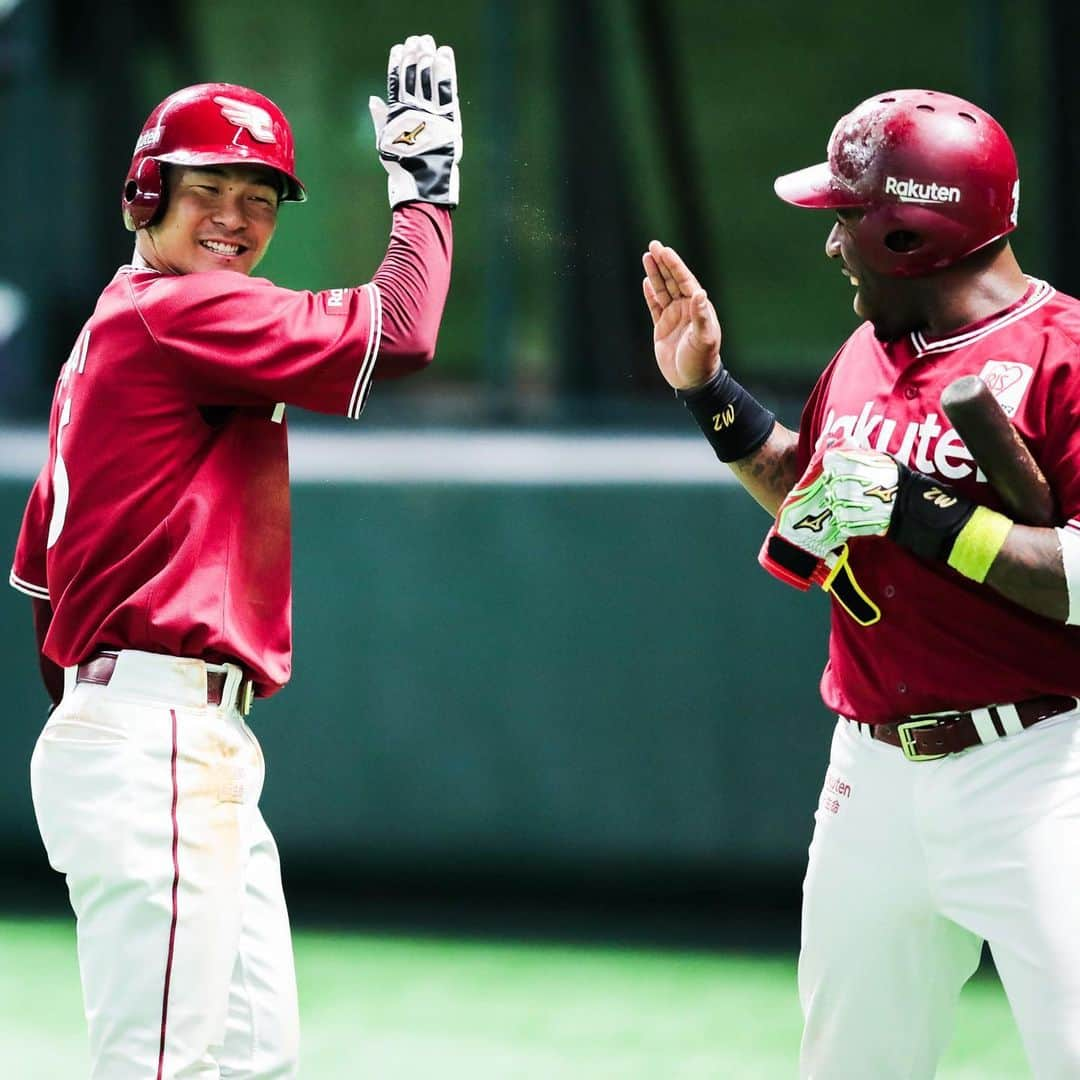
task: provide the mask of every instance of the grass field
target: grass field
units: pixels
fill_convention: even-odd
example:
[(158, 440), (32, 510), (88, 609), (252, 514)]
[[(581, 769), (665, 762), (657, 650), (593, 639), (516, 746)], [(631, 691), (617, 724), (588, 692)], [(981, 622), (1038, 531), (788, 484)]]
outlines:
[[(559, 945), (303, 931), (295, 934), (303, 1029), (303, 1078), (311, 1080), (565, 1080), (700, 1078), (735, 1080), (793, 1080), (799, 1035), (793, 958), (605, 946)], [(86, 1059), (72, 925), (65, 920), (0, 919), (0, 1052), (4, 1080), (82, 1080), (86, 1075)], [(1029, 1076), (1001, 988), (993, 976), (974, 979), (962, 996), (958, 1028), (938, 1080), (1019, 1080)]]

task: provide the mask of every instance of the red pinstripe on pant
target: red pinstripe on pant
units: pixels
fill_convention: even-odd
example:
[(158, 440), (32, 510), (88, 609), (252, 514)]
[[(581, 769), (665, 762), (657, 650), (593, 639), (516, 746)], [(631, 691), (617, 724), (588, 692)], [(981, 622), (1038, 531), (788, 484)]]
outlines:
[(178, 887), (179, 881), (177, 804), (178, 800), (177, 762), (178, 752), (177, 719), (175, 710), (170, 710), (172, 731), (171, 768), (172, 796), (171, 811), (172, 833), (172, 853), (174, 873), (172, 888), (172, 904), (171, 921), (163, 991), (157, 1080), (163, 1080), (164, 1070), (168, 1006), (178, 912)]

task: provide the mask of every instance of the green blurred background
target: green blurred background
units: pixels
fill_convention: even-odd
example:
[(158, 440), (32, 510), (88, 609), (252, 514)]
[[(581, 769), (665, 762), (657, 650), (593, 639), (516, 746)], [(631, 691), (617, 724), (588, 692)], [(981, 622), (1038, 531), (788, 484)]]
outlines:
[[(682, 250), (721, 311), (726, 363), (791, 426), (817, 373), (854, 326), (848, 285), (822, 255), (828, 217), (783, 206), (771, 192), (775, 175), (821, 160), (833, 121), (870, 93), (920, 85), (969, 96), (1001, 118), (1016, 143), (1024, 185), (1016, 247), (1026, 270), (1077, 293), (1075, 190), (1080, 179), (1076, 4), (976, 0), (883, 5), (562, 0), (361, 4), (0, 0), (0, 137), (10, 205), (0, 246), (0, 548), (12, 550), (25, 495), (45, 452), (44, 420), (55, 374), (103, 284), (132, 251), (117, 203), (134, 140), (151, 106), (178, 86), (215, 79), (252, 85), (274, 98), (291, 119), (309, 203), (286, 209), (262, 273), (287, 287), (318, 289), (366, 281), (383, 253), (390, 217), (365, 102), (383, 90), (387, 48), (411, 33), (428, 32), (457, 50), (465, 143), (452, 289), (434, 366), (420, 377), (375, 388), (360, 430), (293, 410), (296, 672), (293, 684), (252, 717), (269, 759), (264, 808), (280, 846), (297, 925), (400, 934), (522, 939), (566, 942), (560, 974), (524, 984), (515, 1032), (548, 1050), (524, 1063), (468, 1039), (521, 963), (511, 951), (483, 954), (499, 977), (461, 1023), (461, 1076), (575, 1075), (648, 1076), (790, 1076), (799, 1031), (792, 973), (800, 879), (832, 724), (815, 694), (825, 650), (826, 604), (772, 582), (754, 563), (767, 520), (727, 478), (656, 374), (640, 287), (640, 253), (654, 236)], [(35, 829), (25, 774), (46, 702), (36, 677), (26, 598), (13, 593), (0, 606), (0, 663), (8, 705), (0, 732), (0, 912), (64, 919), (63, 883), (49, 874)], [(668, 978), (643, 959), (614, 991), (584, 942), (704, 950), (666, 953), (664, 970), (727, 989), (693, 1017), (716, 1034), (685, 1060), (668, 1050), (686, 1037), (633, 995)], [(568, 983), (596, 1001), (623, 1002), (641, 1054), (627, 1059), (623, 1028), (607, 1025), (611, 1054), (582, 1060), (576, 1043), (528, 1020)], [(0, 992), (9, 1040), (31, 1023), (26, 968), (64, 936), (64, 924), (0, 923)], [(949, 1076), (1022, 1076), (1017, 1048), (996, 1043), (1003, 1003), (994, 983)], [(775, 995), (752, 1006), (780, 1017), (732, 1066), (724, 1048), (750, 1021), (733, 1003), (755, 976), (721, 971), (730, 950), (757, 952)], [(409, 1014), (431, 959), (393, 961), (371, 936), (356, 941), (357, 1008), (376, 1010), (367, 964), (400, 970), (401, 1009)], [(376, 1076), (432, 1076), (427, 1043), (412, 1065), (386, 1065), (377, 1032), (367, 1042)], [(442, 1003), (467, 995), (475, 972), (467, 958), (431, 990)], [(325, 976), (302, 964), (311, 1023)], [(71, 969), (57, 968), (57, 985), (74, 994)], [(315, 1037), (333, 1044), (337, 1020)]]
[(1078, 20), (1073, 4), (972, 0), (881, 6), (787, 0), (742, 5), (684, 2), (659, 8), (642, 0), (541, 0), (526, 6), (489, 0), (359, 5), (320, 0), (270, 10), (235, 0), (144, 5), (128, 0), (58, 3), (3, 0), (0, 41), (4, 94), (0, 128), (7, 172), (25, 194), (0, 237), (0, 274), (28, 303), (29, 383), (7, 397), (6, 410), (32, 418), (103, 280), (130, 254), (131, 238), (119, 225), (118, 192), (135, 137), (150, 107), (179, 84), (220, 79), (253, 85), (275, 99), (292, 119), (309, 204), (287, 208), (264, 273), (285, 286), (318, 289), (366, 280), (383, 252), (388, 226), (382, 170), (373, 151), (367, 97), (384, 91), (387, 45), (421, 28), (456, 46), (466, 141), (452, 296), (436, 367), (425, 377), (382, 392), (370, 422), (399, 418), (398, 398), (408, 399), (407, 414), (464, 423), (678, 423), (653, 368), (639, 283), (639, 255), (650, 237), (660, 237), (686, 253), (722, 312), (728, 363), (752, 384), (789, 391), (795, 403), (853, 324), (842, 280), (822, 256), (828, 215), (799, 212), (772, 196), (774, 176), (820, 159), (837, 117), (874, 91), (924, 85), (967, 96), (996, 113), (1015, 139), (1024, 182), (1018, 250), (1027, 269), (1071, 289), (1075, 216), (1062, 197), (1075, 186), (1075, 72), (1067, 46)]

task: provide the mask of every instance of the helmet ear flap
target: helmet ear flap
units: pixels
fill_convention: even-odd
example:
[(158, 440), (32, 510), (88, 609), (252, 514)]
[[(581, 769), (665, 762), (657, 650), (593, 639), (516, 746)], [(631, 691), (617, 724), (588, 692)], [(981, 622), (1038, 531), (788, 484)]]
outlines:
[(951, 260), (944, 256), (941, 243), (942, 225), (938, 214), (933, 209), (906, 204), (898, 206), (886, 203), (869, 209), (859, 223), (856, 235), (856, 247), (860, 258), (866, 267), (877, 273), (892, 276), (921, 276), (948, 265)]
[(129, 230), (134, 231), (149, 226), (158, 214), (163, 204), (164, 185), (161, 166), (155, 159), (147, 157), (142, 159), (131, 171), (126, 179), (122, 195), (122, 207), (125, 225)]
[(923, 239), (918, 233), (908, 229), (895, 229), (886, 234), (883, 241), (886, 247), (891, 251), (898, 254), (908, 254), (917, 250), (923, 245)]

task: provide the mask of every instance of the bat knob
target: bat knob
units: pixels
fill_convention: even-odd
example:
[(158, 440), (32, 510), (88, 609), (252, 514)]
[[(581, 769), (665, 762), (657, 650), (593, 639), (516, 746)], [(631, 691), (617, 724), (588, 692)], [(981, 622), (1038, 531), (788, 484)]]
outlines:
[(942, 407), (948, 415), (949, 410), (957, 406), (963, 406), (990, 395), (989, 389), (980, 377), (975, 375), (969, 375), (958, 378), (948, 385), (942, 393), (940, 398)]

